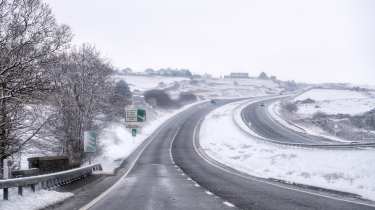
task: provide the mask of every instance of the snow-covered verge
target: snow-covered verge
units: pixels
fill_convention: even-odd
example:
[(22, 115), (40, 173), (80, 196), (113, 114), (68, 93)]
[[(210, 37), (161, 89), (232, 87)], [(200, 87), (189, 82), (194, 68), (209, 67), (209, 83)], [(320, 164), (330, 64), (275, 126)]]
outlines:
[(200, 101), (184, 106), (182, 108), (174, 110), (157, 110), (156, 115), (145, 124), (136, 137), (132, 137), (129, 127), (128, 129), (124, 124), (118, 123), (113, 123), (104, 129), (99, 135), (98, 140), (100, 151), (98, 156), (94, 159), (94, 163), (95, 162), (101, 163), (104, 173), (113, 173), (115, 169), (121, 165), (122, 161), (128, 157), (142, 142), (146, 139), (160, 126), (169, 119), (181, 112), (191, 107), (200, 103), (204, 103), (206, 101)]
[[(0, 200), (0, 209), (3, 210), (35, 210), (42, 209), (47, 207), (58, 203), (73, 196), (73, 193), (63, 192), (65, 193), (60, 192), (44, 190), (37, 190), (34, 194), (30, 189), (24, 188), (23, 196), (19, 196), (17, 193), (17, 188), (10, 188), (9, 191), (9, 200), (5, 201), (6, 200)], [(1, 189), (0, 194), (1, 199), (3, 197)]]
[(259, 141), (243, 132), (233, 121), (233, 112), (242, 102), (225, 105), (215, 110), (207, 115), (201, 126), (199, 137), (201, 146), (204, 152), (212, 158), (228, 166), (253, 176), (283, 180), (292, 183), (297, 183), (324, 188), (357, 194), (367, 199), (375, 200), (375, 168), (370, 166), (375, 162), (374, 150), (330, 150), (299, 148), (276, 145)]

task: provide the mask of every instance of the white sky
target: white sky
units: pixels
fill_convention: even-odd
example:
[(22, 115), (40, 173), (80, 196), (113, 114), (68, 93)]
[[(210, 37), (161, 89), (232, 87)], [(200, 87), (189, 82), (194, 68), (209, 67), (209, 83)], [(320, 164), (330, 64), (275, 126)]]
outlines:
[(149, 67), (157, 69), (163, 67), (188, 68), (197, 73), (207, 72), (217, 76), (235, 72), (247, 72), (251, 75), (257, 75), (262, 71), (282, 79), (312, 82), (347, 82), (375, 85), (375, 0), (216, 0), (78, 0), (45, 0), (51, 5), (59, 22), (70, 25), (75, 35), (74, 43), (78, 44), (86, 42), (93, 43), (116, 66), (122, 68), (129, 67), (139, 71)]

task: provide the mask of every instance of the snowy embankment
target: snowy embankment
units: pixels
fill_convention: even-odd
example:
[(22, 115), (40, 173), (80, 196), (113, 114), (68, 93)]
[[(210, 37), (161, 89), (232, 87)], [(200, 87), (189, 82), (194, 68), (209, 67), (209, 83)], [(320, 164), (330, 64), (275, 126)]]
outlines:
[[(17, 193), (17, 188), (9, 188), (9, 200), (5, 201), (0, 201), (0, 209), (3, 210), (35, 210), (42, 209), (47, 207), (58, 203), (73, 196), (73, 193), (65, 193), (53, 191), (43, 190), (38, 190), (34, 193), (30, 191), (32, 189), (24, 188), (23, 196), (19, 196)], [(1, 199), (3, 197), (1, 189), (0, 194)]]
[(375, 161), (374, 150), (331, 150), (300, 148), (284, 146), (259, 141), (254, 137), (243, 132), (234, 122), (233, 114), (235, 110), (242, 102), (237, 102), (220, 107), (207, 115), (201, 126), (200, 133), (200, 144), (204, 151), (212, 158), (228, 166), (253, 176), (265, 178), (272, 178), (286, 181), (290, 183), (296, 183), (324, 188), (357, 194), (367, 199), (375, 200), (375, 168), (371, 167)]

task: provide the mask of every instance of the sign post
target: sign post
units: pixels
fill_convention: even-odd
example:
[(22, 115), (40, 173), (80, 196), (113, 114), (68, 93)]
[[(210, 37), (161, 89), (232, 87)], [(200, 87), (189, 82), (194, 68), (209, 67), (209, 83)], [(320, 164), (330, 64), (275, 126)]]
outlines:
[(145, 122), (146, 120), (146, 110), (142, 109), (138, 109), (132, 108), (130, 109), (126, 109), (125, 116), (125, 120), (127, 123), (132, 122)]
[(145, 109), (129, 108), (131, 109), (126, 109), (125, 114), (126, 127), (131, 129), (132, 136), (135, 137), (137, 134), (137, 129), (141, 127), (141, 126), (138, 124), (146, 121), (146, 111)]

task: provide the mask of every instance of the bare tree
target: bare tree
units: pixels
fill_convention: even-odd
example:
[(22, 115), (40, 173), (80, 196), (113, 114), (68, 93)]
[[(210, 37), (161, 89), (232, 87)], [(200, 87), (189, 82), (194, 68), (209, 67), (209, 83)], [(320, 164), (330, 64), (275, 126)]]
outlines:
[(109, 90), (108, 94), (106, 94), (108, 97), (107, 104), (104, 104), (103, 108), (104, 108), (108, 120), (116, 120), (123, 119), (125, 114), (125, 107), (131, 104), (132, 104), (132, 94), (128, 85), (124, 80), (121, 80), (116, 82), (113, 86), (109, 86)]
[(60, 124), (56, 124), (56, 133), (63, 143), (64, 147), (64, 152), (70, 159), (73, 165), (77, 165), (81, 163), (83, 151), (82, 147), (83, 131), (88, 130), (95, 129), (94, 119), (101, 111), (102, 103), (105, 103), (105, 99), (108, 92), (108, 81), (112, 71), (112, 67), (102, 59), (97, 51), (92, 46), (84, 45), (78, 49), (74, 49), (70, 52), (60, 57), (60, 62), (55, 65), (54, 74), (56, 92), (54, 93), (56, 105), (59, 113), (59, 120)]
[[(25, 142), (21, 141), (16, 131), (25, 128), (22, 122), (25, 117), (23, 112), (25, 104), (29, 103), (34, 97), (48, 89), (50, 85), (47, 66), (54, 62), (57, 54), (59, 54), (71, 40), (71, 35), (69, 27), (65, 25), (58, 25), (55, 20), (50, 8), (40, 0), (0, 0), (0, 165), (3, 159), (18, 151)], [(29, 135), (24, 141), (29, 141), (37, 130)]]

